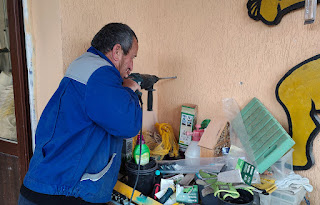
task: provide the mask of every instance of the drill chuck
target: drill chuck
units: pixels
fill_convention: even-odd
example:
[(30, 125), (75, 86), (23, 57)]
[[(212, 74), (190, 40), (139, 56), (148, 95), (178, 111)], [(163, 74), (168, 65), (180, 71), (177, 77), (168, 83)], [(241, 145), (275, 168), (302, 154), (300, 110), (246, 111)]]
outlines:
[(178, 76), (168, 77), (164, 77), (160, 78), (154, 75), (147, 74), (133, 73), (131, 74), (130, 74), (128, 78), (133, 80), (138, 83), (141, 87), (143, 89), (148, 91), (148, 111), (152, 111), (153, 97), (153, 92), (152, 94), (153, 90), (154, 92), (153, 85), (160, 80), (165, 79), (176, 79), (177, 77)]

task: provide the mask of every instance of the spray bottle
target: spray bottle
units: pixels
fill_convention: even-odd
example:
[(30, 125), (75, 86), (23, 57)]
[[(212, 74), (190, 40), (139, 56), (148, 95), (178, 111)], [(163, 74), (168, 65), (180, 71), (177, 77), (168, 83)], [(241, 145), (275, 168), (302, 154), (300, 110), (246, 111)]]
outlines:
[(187, 150), (185, 152), (185, 158), (200, 158), (200, 147), (198, 145), (199, 140), (200, 142), (200, 138), (205, 130), (199, 128), (202, 126), (198, 124), (195, 125), (196, 128), (197, 129), (192, 132), (186, 132), (186, 135), (190, 136), (191, 134), (192, 136), (192, 140), (190, 144), (188, 146)]
[(136, 145), (133, 151), (133, 157), (136, 164), (139, 164), (140, 146), (139, 140), (140, 141), (141, 139), (141, 160), (140, 165), (144, 165), (149, 163), (150, 157), (150, 151), (148, 147), (145, 143), (145, 141), (143, 137), (143, 135), (138, 135)]

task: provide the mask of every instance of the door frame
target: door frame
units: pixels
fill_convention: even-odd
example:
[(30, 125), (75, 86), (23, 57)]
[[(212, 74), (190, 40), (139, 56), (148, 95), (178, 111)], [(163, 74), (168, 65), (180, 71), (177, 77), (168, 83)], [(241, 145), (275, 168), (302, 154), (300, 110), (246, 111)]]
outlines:
[(0, 152), (1, 152), (19, 157), (20, 177), (20, 181), (22, 184), (24, 176), (27, 172), (32, 154), (32, 136), (30, 114), (28, 79), (28, 71), (26, 62), (25, 37), (24, 32), (23, 9), (22, 0), (7, 0), (7, 8), (10, 45), (10, 54), (12, 69), (14, 100), (16, 121), (17, 139), (17, 143), (9, 142), (10, 141), (0, 140)]

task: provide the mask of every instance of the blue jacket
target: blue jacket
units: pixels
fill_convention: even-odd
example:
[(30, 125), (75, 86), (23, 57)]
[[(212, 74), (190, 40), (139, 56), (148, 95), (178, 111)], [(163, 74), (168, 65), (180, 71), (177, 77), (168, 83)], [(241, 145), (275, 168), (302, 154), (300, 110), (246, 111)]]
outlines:
[(142, 113), (137, 95), (131, 89), (122, 86), (123, 81), (118, 70), (114, 66), (108, 58), (92, 46), (87, 52), (71, 63), (58, 88), (46, 106), (40, 118), (36, 132), (36, 147), (27, 173), (24, 180), (24, 186), (36, 192), (53, 195), (62, 195), (80, 197), (87, 202), (98, 203), (103, 203), (111, 200), (111, 193), (116, 182), (121, 162), (121, 153), (123, 138), (129, 138), (135, 136), (141, 127), (142, 119)]

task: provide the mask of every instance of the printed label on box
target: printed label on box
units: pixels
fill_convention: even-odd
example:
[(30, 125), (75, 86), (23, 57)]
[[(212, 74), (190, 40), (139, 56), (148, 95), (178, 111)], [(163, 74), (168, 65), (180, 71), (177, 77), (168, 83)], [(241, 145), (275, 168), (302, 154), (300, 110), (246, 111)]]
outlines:
[(253, 177), (255, 168), (256, 167), (243, 160), (239, 158), (236, 166), (236, 169), (240, 170), (242, 178), (247, 185), (251, 185), (251, 184)]
[(190, 143), (191, 143), (192, 137), (193, 136), (187, 136), (186, 133), (188, 132), (192, 132), (193, 130), (194, 125), (196, 116), (196, 112), (197, 106), (195, 105), (193, 105), (193, 107), (186, 106), (182, 106), (181, 113), (180, 129), (179, 138), (179, 148), (181, 151), (185, 151)]
[(181, 131), (179, 139), (179, 143), (181, 146), (179, 147), (185, 147), (185, 150), (187, 147), (190, 143), (192, 139), (192, 137), (186, 135), (186, 132), (192, 132), (193, 121), (194, 117), (191, 115), (184, 113), (182, 113), (181, 116), (181, 122), (180, 127), (181, 127), (180, 131)]

